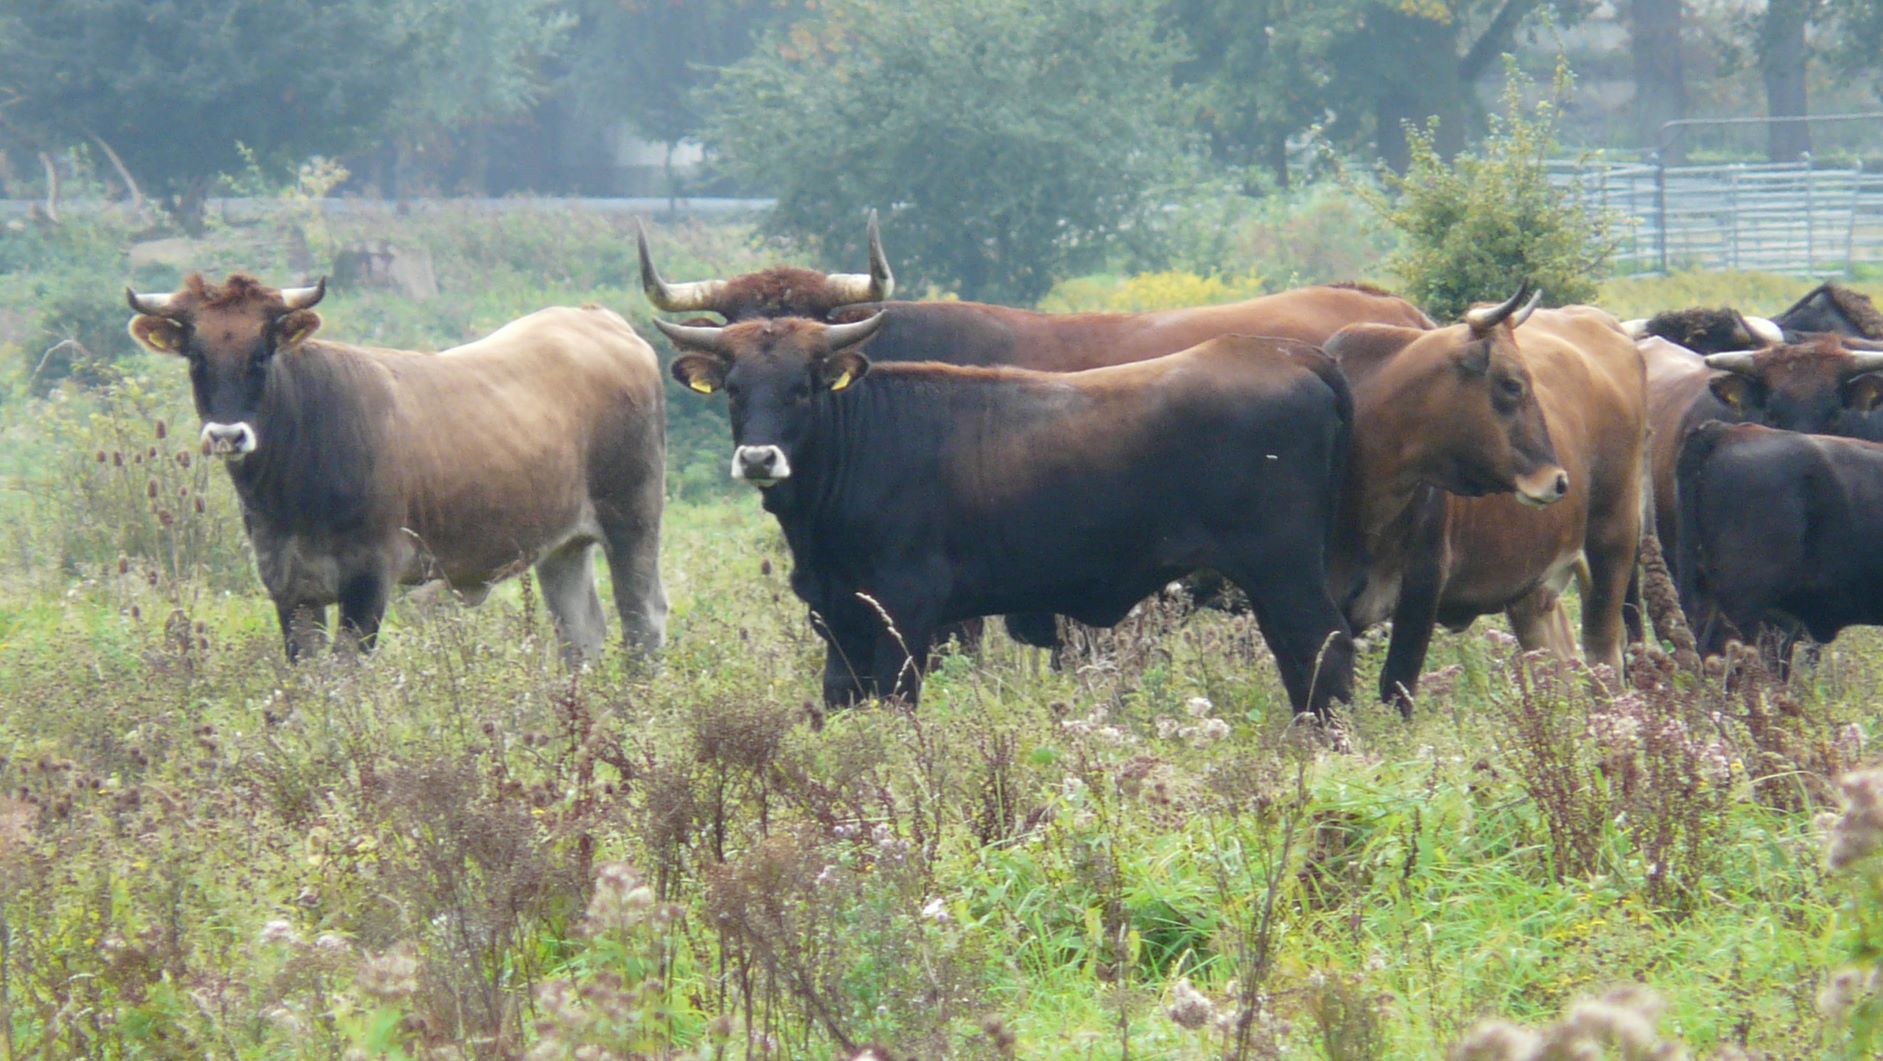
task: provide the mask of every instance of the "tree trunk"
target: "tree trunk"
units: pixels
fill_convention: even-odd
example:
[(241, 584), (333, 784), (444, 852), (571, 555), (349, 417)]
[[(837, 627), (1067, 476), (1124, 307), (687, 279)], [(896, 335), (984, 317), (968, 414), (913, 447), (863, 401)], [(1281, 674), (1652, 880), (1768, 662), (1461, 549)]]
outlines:
[[(1815, 6), (1815, 0), (1769, 0), (1759, 31), (1760, 64), (1766, 90), (1768, 116), (1773, 117), (1801, 117), (1808, 114), (1806, 29)], [(1772, 162), (1794, 161), (1810, 149), (1809, 127), (1802, 121), (1772, 123), (1768, 128), (1768, 155)]]
[[(1632, 54), (1635, 89), (1635, 110), (1642, 144), (1647, 147), (1658, 146), (1661, 126), (1666, 122), (1686, 117), (1688, 103), (1685, 86), (1681, 38), (1682, 0), (1632, 0)], [(1676, 164), (1682, 160), (1685, 148), (1676, 136), (1670, 140), (1662, 161)]]

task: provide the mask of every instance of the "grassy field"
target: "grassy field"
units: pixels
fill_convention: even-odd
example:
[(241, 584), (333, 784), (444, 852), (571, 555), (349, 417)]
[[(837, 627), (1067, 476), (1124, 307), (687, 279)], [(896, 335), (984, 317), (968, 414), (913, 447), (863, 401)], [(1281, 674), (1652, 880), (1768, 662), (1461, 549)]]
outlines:
[[(1702, 1056), (1865, 1056), (1864, 1032), (1819, 1005), (1834, 969), (1874, 954), (1864, 892), (1824, 866), (1822, 813), (1882, 719), (1883, 647), (1866, 631), (1842, 639), (1791, 689), (1678, 672), (1658, 654), (1636, 668), (1631, 693), (1600, 696), (1578, 670), (1519, 655), (1498, 621), (1437, 639), (1415, 719), (1359, 704), (1335, 736), (1295, 724), (1251, 620), (1158, 598), (1061, 667), (999, 635), (942, 659), (918, 712), (878, 705), (826, 716), (816, 708), (821, 650), (788, 586), (784, 545), (753, 497), (709, 479), (724, 443), (704, 415), (683, 433), (664, 541), (673, 644), (657, 666), (634, 670), (617, 656), (578, 676), (560, 668), (540, 602), (524, 579), (477, 607), (399, 599), (377, 655), (287, 668), (221, 471), (178, 458), (195, 424), (176, 364), (135, 354), (116, 387), (28, 396), (22, 380), (0, 411), (0, 1040), (6, 1057), (849, 1057), (869, 1043), (898, 1058), (1439, 1057), (1492, 1016), (1537, 1026), (1617, 984), (1645, 984), (1662, 1002), (1657, 1034)], [(332, 335), (442, 345), (537, 304), (593, 298), (631, 309), (626, 258), (587, 273), (489, 266), (490, 286), (419, 308), (338, 292), (324, 308)], [(1680, 277), (1609, 285), (1617, 313), (1727, 300), (1770, 313), (1803, 291), (1796, 280)], [(754, 257), (738, 240), (708, 234), (710, 249), (669, 268), (673, 277)], [(1362, 650), (1362, 689), (1385, 655), (1377, 639)]]

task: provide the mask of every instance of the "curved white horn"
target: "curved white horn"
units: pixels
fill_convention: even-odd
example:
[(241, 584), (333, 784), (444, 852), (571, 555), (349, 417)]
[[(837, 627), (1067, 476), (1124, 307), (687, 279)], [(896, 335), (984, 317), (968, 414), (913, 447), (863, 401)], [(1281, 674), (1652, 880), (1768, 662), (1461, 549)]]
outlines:
[(1852, 361), (1852, 366), (1846, 374), (1855, 375), (1870, 372), (1883, 371), (1883, 351), (1862, 349), (1854, 349), (1846, 346)]
[(289, 311), (309, 308), (320, 302), (325, 293), (326, 277), (322, 276), (315, 285), (281, 289), (281, 296)]
[(1521, 326), (1537, 308), (1543, 295), (1542, 288), (1537, 288), (1526, 302), (1510, 316), (1509, 321), (1513, 329)]
[(1502, 322), (1517, 312), (1531, 292), (1531, 286), (1527, 280), (1521, 283), (1517, 291), (1506, 301), (1496, 306), (1475, 308), (1466, 312), (1464, 320), (1474, 331), (1485, 331)]
[(1622, 323), (1622, 327), (1629, 337), (1638, 341), (1649, 336), (1648, 328), (1649, 318), (1637, 318)]
[(867, 224), (867, 241), (869, 249), (869, 274), (829, 274), (827, 278), (828, 290), (851, 302), (874, 302), (886, 300), (893, 294), (895, 281), (880, 240), (877, 210), (870, 209)]
[(1741, 315), (1751, 335), (1763, 345), (1782, 344), (1785, 340), (1781, 327), (1768, 318)]
[(1743, 375), (1752, 375), (1756, 364), (1756, 353), (1752, 351), (1732, 351), (1707, 355), (1703, 358), (1709, 368), (1728, 371)]
[(687, 348), (730, 357), (723, 328), (676, 324), (657, 317), (653, 322), (673, 343)]
[(144, 294), (127, 287), (126, 293), (129, 306), (137, 313), (155, 316), (164, 316), (169, 314), (174, 306), (175, 294)]
[(829, 326), (825, 329), (830, 351), (834, 352), (865, 341), (878, 330), (886, 314), (880, 310), (864, 320), (849, 323)]
[(718, 280), (670, 284), (661, 277), (652, 260), (644, 224), (637, 216), (635, 223), (643, 289), (650, 302), (658, 309), (669, 312), (718, 311), (716, 304), (726, 282)]

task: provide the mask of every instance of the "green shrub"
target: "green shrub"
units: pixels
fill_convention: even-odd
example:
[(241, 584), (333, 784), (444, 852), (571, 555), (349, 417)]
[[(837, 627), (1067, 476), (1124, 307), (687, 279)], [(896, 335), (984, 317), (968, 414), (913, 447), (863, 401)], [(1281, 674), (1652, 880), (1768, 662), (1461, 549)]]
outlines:
[[(1439, 320), (1455, 319), (1474, 302), (1505, 299), (1522, 279), (1541, 287), (1549, 304), (1559, 305), (1593, 300), (1610, 251), (1605, 220), (1587, 211), (1578, 191), (1552, 186), (1545, 163), (1556, 150), (1557, 105), (1547, 100), (1526, 111), (1521, 96), (1528, 82), (1513, 71), (1502, 117), (1492, 117), (1490, 133), (1475, 152), (1461, 154), (1448, 163), (1437, 148), (1435, 125), (1407, 131), (1412, 164), (1404, 175), (1385, 174), (1386, 194), (1361, 189), (1404, 241), (1387, 263), (1406, 293)], [(1560, 100), (1570, 86), (1566, 68), (1559, 67), (1555, 94)]]

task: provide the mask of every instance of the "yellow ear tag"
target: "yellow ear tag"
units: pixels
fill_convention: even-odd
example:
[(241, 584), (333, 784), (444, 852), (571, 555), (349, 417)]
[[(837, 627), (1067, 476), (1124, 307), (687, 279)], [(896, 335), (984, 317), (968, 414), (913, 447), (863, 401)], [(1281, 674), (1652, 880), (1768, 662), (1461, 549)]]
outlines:
[(690, 380), (688, 386), (699, 393), (709, 395), (713, 393), (715, 388), (712, 384), (706, 381), (698, 379)]
[(833, 391), (840, 391), (849, 386), (852, 381), (852, 375), (851, 371), (846, 369), (836, 380), (832, 382), (830, 389)]

